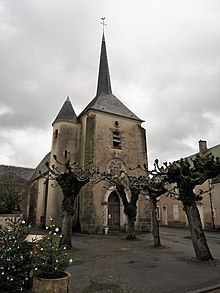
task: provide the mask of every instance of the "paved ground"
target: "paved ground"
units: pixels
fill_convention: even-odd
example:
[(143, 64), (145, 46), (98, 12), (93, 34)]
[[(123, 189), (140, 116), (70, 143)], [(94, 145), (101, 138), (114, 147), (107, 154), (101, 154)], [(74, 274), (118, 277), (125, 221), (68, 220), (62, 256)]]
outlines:
[(152, 248), (152, 239), (150, 233), (142, 234), (138, 235), (139, 240), (135, 241), (130, 241), (126, 240), (126, 234), (93, 235), (77, 234), (73, 235), (73, 242), (76, 249), (74, 265), (67, 269), (72, 274), (71, 283), (71, 293), (93, 293), (97, 292), (102, 293), (120, 293), (125, 292), (130, 293), (134, 292), (141, 293), (147, 292), (152, 293), (166, 293), (207, 292), (220, 293), (220, 232), (210, 232), (206, 233), (209, 246), (215, 260), (214, 262), (206, 263), (197, 262), (194, 258), (194, 253), (188, 230), (168, 228), (161, 228), (161, 241), (164, 246), (163, 248)]

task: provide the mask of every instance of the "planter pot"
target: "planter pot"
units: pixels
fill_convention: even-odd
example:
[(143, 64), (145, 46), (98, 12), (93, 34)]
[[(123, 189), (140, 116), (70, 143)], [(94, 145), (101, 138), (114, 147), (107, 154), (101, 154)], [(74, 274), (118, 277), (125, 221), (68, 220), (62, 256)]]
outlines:
[(105, 227), (104, 230), (104, 234), (107, 235), (108, 233), (109, 228), (107, 227)]
[(34, 275), (33, 282), (33, 287), (32, 292), (35, 293), (69, 293), (70, 291), (70, 278), (71, 276), (67, 271), (65, 276), (61, 278), (53, 279), (49, 279), (39, 278), (35, 276)]

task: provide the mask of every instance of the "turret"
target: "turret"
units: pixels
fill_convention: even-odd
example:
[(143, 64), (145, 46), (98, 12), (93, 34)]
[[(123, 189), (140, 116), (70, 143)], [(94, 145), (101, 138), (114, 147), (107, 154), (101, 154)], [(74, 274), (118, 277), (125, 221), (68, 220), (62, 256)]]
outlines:
[(79, 146), (80, 126), (77, 120), (77, 117), (70, 101), (68, 96), (62, 107), (60, 111), (52, 124), (53, 128), (52, 148), (51, 155), (51, 164), (53, 161), (53, 155), (56, 155), (60, 162), (64, 162), (68, 160), (68, 159), (72, 162), (77, 162), (77, 154)]
[[(64, 166), (57, 164), (53, 156), (56, 155), (59, 162), (64, 163), (70, 159), (71, 163), (78, 162), (78, 154), (80, 138), (80, 125), (78, 122), (77, 117), (68, 96), (56, 118), (52, 124), (53, 128), (53, 133), (51, 154), (50, 161), (50, 166), (55, 165), (60, 171), (64, 171)], [(58, 186), (54, 187), (49, 184), (48, 189), (46, 220), (47, 226), (49, 222), (49, 217), (53, 217), (54, 223), (58, 226), (60, 226), (62, 213), (62, 206), (63, 194), (61, 188)]]

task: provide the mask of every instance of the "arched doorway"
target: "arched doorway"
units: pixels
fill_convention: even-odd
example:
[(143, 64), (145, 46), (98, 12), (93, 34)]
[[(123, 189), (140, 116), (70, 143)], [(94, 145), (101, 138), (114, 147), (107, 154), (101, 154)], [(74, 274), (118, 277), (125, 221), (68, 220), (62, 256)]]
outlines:
[(120, 202), (118, 194), (117, 195), (116, 191), (112, 191), (108, 198), (108, 226), (110, 231), (119, 231), (120, 229)]

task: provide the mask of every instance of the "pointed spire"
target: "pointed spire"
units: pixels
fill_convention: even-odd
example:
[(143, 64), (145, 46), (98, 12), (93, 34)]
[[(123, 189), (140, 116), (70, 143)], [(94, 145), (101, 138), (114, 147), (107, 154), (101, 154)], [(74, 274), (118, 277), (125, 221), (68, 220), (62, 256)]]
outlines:
[(101, 94), (108, 94), (106, 95), (112, 94), (110, 76), (109, 69), (108, 65), (107, 52), (106, 48), (104, 32), (103, 32), (101, 48), (100, 62), (99, 67), (98, 83), (97, 88), (97, 92), (96, 96), (98, 96)]
[[(103, 113), (107, 113), (136, 120), (144, 122), (132, 112), (116, 97), (112, 94), (110, 76), (106, 48), (104, 31), (102, 37), (101, 51), (99, 69), (98, 82), (97, 89), (97, 93), (93, 100), (92, 100), (80, 114), (78, 117), (79, 118), (90, 110), (98, 111)], [(102, 22), (104, 28), (105, 23)]]
[(56, 122), (61, 121), (71, 122), (75, 122), (77, 121), (77, 117), (70, 101), (69, 96), (68, 96), (62, 107), (52, 125)]

